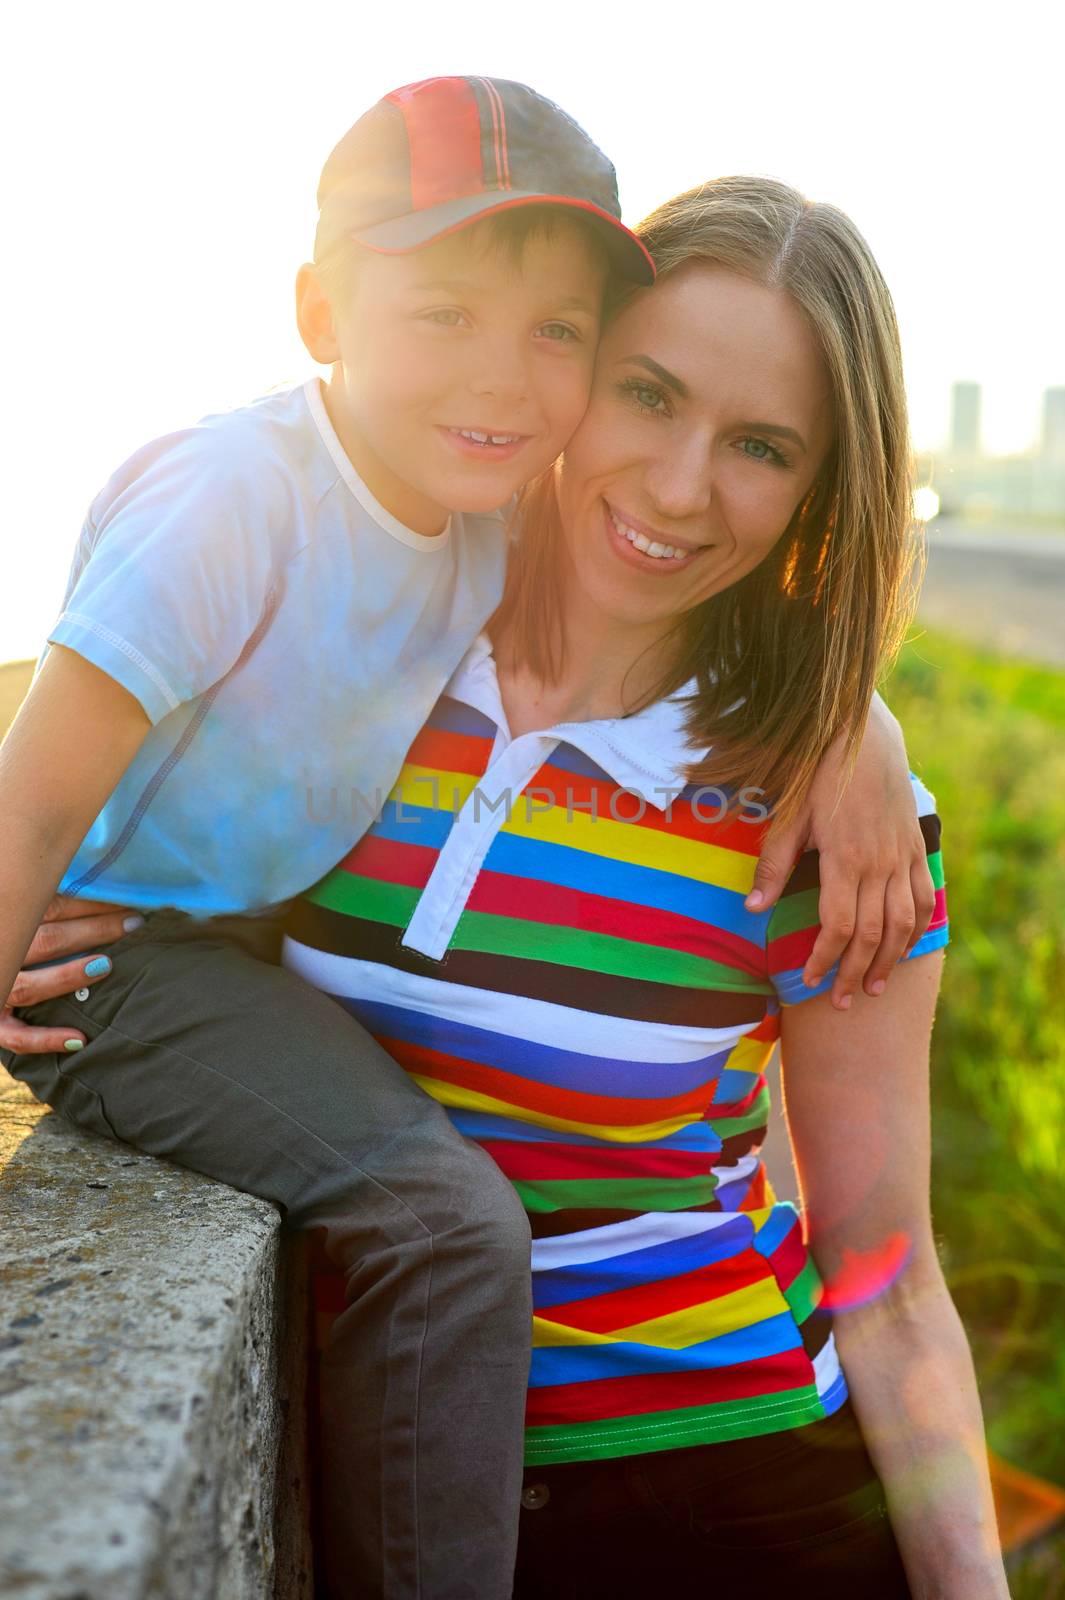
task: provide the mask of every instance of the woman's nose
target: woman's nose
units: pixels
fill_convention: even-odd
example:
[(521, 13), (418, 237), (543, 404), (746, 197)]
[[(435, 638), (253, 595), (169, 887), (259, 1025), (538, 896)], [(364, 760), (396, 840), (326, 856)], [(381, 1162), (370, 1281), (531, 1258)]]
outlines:
[(694, 438), (663, 445), (647, 467), (648, 490), (657, 508), (663, 515), (677, 520), (707, 514), (713, 504), (713, 473), (712, 452), (708, 441)]

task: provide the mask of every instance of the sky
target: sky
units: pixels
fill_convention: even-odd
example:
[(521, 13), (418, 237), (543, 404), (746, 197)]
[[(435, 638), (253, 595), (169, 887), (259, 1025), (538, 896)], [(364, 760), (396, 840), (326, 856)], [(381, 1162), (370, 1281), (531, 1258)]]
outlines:
[(428, 0), (369, 6), (331, 0), (182, 0), (95, 0), (89, 5), (38, 0), (6, 21), (0, 100), (6, 250), (1, 259), (0, 351), (7, 379), (0, 660), (36, 653), (57, 609), (85, 507), (113, 469), (143, 440), (313, 371), (294, 330), (292, 280), (311, 247), (317, 174), (333, 143), (372, 101), (401, 83), (455, 71), (526, 80), (568, 110), (615, 160), (626, 222), (635, 222), (661, 200), (714, 174), (769, 173), (848, 211), (868, 238), (897, 301), (916, 445), (933, 449), (946, 438), (950, 381), (971, 378), (984, 384), (985, 444), (994, 451), (1024, 450), (1036, 440), (1043, 387), (1065, 383), (1064, 221), (1061, 200), (1058, 60), (1040, 0), (993, 7), (901, 0), (886, 8), (824, 0), (734, 4), (568, 0), (463, 8)]

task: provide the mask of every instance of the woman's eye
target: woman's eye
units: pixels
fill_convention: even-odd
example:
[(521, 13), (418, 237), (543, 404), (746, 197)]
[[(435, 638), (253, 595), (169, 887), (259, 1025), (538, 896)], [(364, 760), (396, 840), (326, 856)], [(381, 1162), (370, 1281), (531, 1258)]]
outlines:
[(577, 339), (576, 331), (568, 325), (556, 322), (552, 322), (541, 326), (537, 331), (538, 335), (543, 337), (550, 342), (565, 342)]
[(780, 451), (763, 439), (755, 437), (746, 437), (740, 441), (741, 450), (751, 458), (760, 461), (770, 461), (778, 465), (787, 465), (785, 459)]
[(621, 386), (624, 395), (634, 402), (641, 411), (657, 415), (666, 415), (668, 408), (666, 396), (658, 386), (633, 379), (625, 381)]

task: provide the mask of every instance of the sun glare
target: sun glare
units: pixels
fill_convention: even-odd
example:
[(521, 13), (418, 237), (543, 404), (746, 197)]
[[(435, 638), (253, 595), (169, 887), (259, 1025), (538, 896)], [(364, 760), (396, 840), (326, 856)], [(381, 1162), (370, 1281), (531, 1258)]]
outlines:
[(940, 498), (935, 489), (928, 485), (924, 485), (915, 489), (913, 497), (914, 514), (917, 520), (926, 523), (931, 521), (938, 515), (940, 508)]

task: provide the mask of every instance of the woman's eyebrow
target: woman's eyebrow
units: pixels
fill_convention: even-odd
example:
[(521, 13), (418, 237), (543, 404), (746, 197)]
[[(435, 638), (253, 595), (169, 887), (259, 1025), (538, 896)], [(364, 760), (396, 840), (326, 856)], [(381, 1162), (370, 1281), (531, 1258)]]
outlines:
[(789, 427), (769, 422), (752, 420), (743, 422), (738, 425), (753, 432), (766, 434), (792, 442), (807, 454), (807, 446), (805, 441), (797, 431)]
[(619, 365), (628, 363), (640, 366), (658, 378), (682, 398), (689, 397), (690, 392), (686, 384), (678, 377), (667, 370), (649, 356), (641, 354), (635, 354), (620, 359)]

